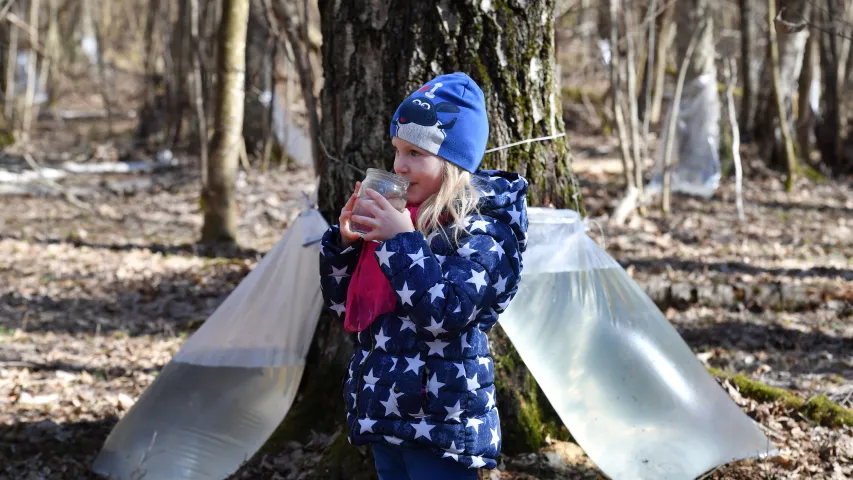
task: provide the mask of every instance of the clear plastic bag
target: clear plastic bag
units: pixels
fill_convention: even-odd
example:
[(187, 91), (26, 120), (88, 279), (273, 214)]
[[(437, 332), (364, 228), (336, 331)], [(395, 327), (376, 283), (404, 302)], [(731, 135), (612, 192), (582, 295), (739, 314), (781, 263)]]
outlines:
[(93, 466), (95, 473), (113, 479), (217, 480), (227, 477), (260, 448), (286, 415), (296, 394), (304, 368), (305, 360), (322, 307), (319, 273), (319, 240), (329, 226), (316, 210), (311, 209), (301, 214), (274, 247), (189, 339), (111, 432)]
[[(721, 177), (721, 169), (719, 157), (720, 122), (721, 108), (715, 76), (711, 74), (703, 74), (684, 86), (681, 98), (672, 154), (671, 171), (671, 191), (710, 198), (719, 186)], [(645, 188), (645, 194), (652, 195), (660, 193), (662, 189), (663, 167), (667, 134), (672, 113), (671, 107), (664, 124), (656, 155), (656, 161), (651, 180)]]
[(574, 438), (601, 470), (613, 479), (691, 479), (732, 460), (759, 456), (776, 451), (758, 425), (740, 410), (700, 362), (656, 306), (619, 264), (585, 234), (585, 227), (576, 211), (529, 208), (529, 239), (519, 291), (499, 322)]

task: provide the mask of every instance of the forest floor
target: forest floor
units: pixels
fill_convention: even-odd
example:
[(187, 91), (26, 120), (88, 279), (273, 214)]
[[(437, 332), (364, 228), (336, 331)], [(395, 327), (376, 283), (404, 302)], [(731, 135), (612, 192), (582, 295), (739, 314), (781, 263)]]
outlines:
[[(95, 479), (88, 469), (108, 433), (197, 326), (206, 319), (280, 237), (304, 205), (303, 197), (315, 188), (309, 170), (241, 171), (237, 189), (240, 212), (239, 249), (212, 251), (196, 247), (201, 225), (198, 174), (179, 160), (147, 172), (131, 174), (74, 174), (56, 181), (74, 202), (45, 185), (39, 194), (0, 195), (0, 243), (0, 480)], [(778, 175), (748, 167), (744, 193), (747, 222), (737, 221), (733, 184), (728, 178), (711, 200), (676, 195), (671, 216), (664, 218), (656, 206), (622, 226), (610, 226), (606, 220), (620, 198), (620, 174), (611, 170), (612, 158), (592, 156), (594, 145), (612, 145), (610, 138), (573, 138), (578, 174), (588, 212), (601, 225), (589, 231), (655, 299), (700, 359), (708, 365), (790, 390), (805, 399), (824, 394), (840, 405), (853, 405), (853, 180), (825, 182), (800, 180), (794, 193), (786, 194)], [(840, 479), (853, 477), (853, 428), (822, 426), (781, 402), (747, 399), (730, 382), (720, 382), (745, 412), (762, 424), (781, 454), (766, 460), (736, 462), (710, 474), (709, 478), (755, 479), (787, 478)], [(555, 442), (538, 453), (512, 458), (502, 456), (500, 470), (482, 473), (486, 479), (604, 478), (574, 444)], [(308, 445), (290, 444), (278, 452), (250, 460), (233, 478), (324, 478), (315, 468), (333, 437), (318, 436)], [(54, 156), (34, 154), (45, 168), (70, 159), (81, 163), (115, 162), (120, 147), (103, 139)], [(735, 286), (748, 293), (708, 298), (701, 293), (716, 285)], [(30, 167), (12, 152), (0, 164), (4, 171), (25, 171)]]

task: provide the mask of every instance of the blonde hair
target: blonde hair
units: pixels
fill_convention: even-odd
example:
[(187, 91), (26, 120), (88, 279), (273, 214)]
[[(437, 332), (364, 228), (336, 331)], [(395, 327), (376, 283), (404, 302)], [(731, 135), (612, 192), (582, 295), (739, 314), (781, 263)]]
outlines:
[(473, 181), (473, 174), (455, 165), (445, 161), (443, 165), (443, 181), (438, 191), (423, 202), (419, 208), (415, 227), (426, 236), (440, 230), (444, 235), (442, 227), (446, 224), (452, 225), (454, 242), (458, 243), (460, 235), (468, 232), (466, 218), (473, 213), (479, 214), (478, 205), (481, 195)]

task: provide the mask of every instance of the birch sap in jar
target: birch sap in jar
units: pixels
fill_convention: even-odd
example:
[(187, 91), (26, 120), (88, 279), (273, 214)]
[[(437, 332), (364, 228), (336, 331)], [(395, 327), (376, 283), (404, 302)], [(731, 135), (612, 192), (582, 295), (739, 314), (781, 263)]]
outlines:
[[(366, 189), (372, 189), (387, 199), (394, 208), (401, 211), (405, 208), (407, 201), (407, 190), (409, 185), (409, 181), (393, 173), (378, 169), (372, 168), (367, 170), (366, 176), (362, 182), (358, 195), (358, 199), (353, 209), (353, 215), (373, 217), (362, 205), (367, 202), (375, 202), (366, 193)], [(351, 224), (351, 231), (363, 234), (370, 233), (371, 227), (353, 221)]]

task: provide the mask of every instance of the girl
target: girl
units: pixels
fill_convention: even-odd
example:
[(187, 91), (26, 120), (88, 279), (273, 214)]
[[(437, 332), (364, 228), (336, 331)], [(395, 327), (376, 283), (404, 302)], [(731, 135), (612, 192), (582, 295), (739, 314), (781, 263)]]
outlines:
[[(371, 216), (352, 215), (360, 184), (341, 211), (338, 225), (332, 226), (323, 237), (320, 262), (322, 291), (327, 305), (343, 319), (346, 330), (359, 333), (344, 387), (349, 441), (354, 444), (372, 444), (379, 480), (413, 479), (477, 479), (477, 468), (495, 468), (501, 444), (499, 417), (495, 402), (494, 371), (487, 334), (516, 293), (522, 269), (521, 253), (525, 250), (527, 180), (514, 173), (477, 170), (485, 151), (489, 131), (483, 92), (468, 75), (457, 73), (437, 77), (414, 93), (396, 109), (391, 126), (391, 140), (395, 150), (394, 171), (409, 181), (407, 210), (399, 211), (374, 190), (365, 192), (370, 200), (360, 204)], [(365, 225), (372, 230), (361, 236), (350, 229), (351, 221)]]

